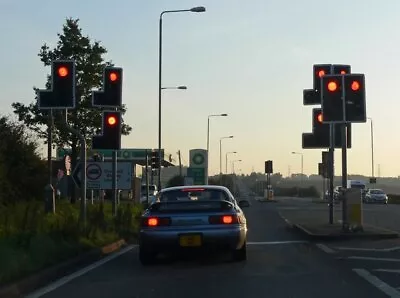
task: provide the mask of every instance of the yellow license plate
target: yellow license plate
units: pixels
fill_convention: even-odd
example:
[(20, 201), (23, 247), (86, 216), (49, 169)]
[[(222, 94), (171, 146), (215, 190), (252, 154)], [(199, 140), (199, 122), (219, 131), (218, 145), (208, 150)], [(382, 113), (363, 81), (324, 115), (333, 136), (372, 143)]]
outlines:
[(185, 247), (198, 247), (202, 245), (202, 240), (201, 235), (183, 235), (179, 237), (180, 246)]

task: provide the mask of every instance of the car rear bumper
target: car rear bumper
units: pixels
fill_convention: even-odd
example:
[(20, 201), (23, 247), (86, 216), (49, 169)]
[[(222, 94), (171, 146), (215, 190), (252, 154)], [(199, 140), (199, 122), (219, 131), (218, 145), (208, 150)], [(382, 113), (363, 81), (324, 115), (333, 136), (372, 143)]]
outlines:
[[(150, 249), (156, 251), (166, 251), (182, 249), (221, 249), (232, 250), (241, 248), (245, 242), (247, 233), (247, 228), (242, 226), (236, 226), (234, 227), (224, 228), (200, 229), (193, 228), (189, 229), (161, 229), (157, 230), (153, 229), (142, 229), (139, 234), (139, 245), (144, 249)], [(198, 235), (201, 239), (201, 244), (194, 247), (185, 247), (181, 246), (180, 239), (181, 236), (186, 236), (188, 235)]]

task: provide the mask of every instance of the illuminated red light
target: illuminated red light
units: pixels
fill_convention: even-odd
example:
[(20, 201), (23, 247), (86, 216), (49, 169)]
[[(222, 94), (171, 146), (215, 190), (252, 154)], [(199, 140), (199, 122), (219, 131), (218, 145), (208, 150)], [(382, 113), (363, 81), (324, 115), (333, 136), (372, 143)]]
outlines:
[(109, 75), (109, 77), (110, 81), (114, 82), (118, 79), (118, 75), (114, 72), (111, 72)]
[(61, 77), (66, 77), (68, 74), (69, 73), (67, 67), (61, 66), (63, 67), (58, 68), (58, 75)]
[(107, 122), (110, 126), (114, 126), (117, 122), (117, 121), (116, 117), (112, 116), (110, 116), (109, 118), (108, 116)]
[(222, 217), (222, 222), (225, 224), (231, 224), (233, 221), (233, 217), (229, 215), (225, 216)]
[(158, 219), (156, 218), (148, 218), (148, 226), (157, 226), (158, 224)]
[(323, 121), (323, 117), (322, 113), (319, 113), (317, 116), (317, 121), (320, 123), (324, 122)]
[(336, 82), (332, 81), (330, 81), (327, 86), (329, 91), (333, 92), (337, 90), (338, 87)]
[(325, 71), (323, 70), (319, 70), (318, 72), (318, 76), (321, 77), (325, 75)]
[(358, 91), (360, 89), (360, 85), (358, 81), (353, 81), (351, 85), (351, 89), (354, 91)]
[(340, 74), (346, 74), (346, 72), (347, 71), (344, 70), (340, 71)]

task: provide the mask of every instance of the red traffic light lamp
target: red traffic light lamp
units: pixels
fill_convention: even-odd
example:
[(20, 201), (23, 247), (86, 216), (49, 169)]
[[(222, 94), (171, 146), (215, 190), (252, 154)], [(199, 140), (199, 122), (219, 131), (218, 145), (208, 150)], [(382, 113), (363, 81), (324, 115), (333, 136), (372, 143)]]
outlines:
[(60, 66), (57, 71), (58, 76), (60, 77), (64, 77), (68, 76), (69, 72), (67, 67), (63, 66)]
[(353, 81), (351, 84), (351, 88), (353, 91), (357, 91), (360, 90), (360, 83), (357, 81)]
[(317, 117), (317, 121), (320, 123), (324, 122), (323, 121), (323, 116), (322, 112), (318, 114)]
[(331, 92), (335, 92), (338, 88), (338, 86), (336, 82), (334, 81), (329, 81), (327, 85), (327, 89)]
[(117, 120), (115, 116), (108, 116), (107, 120), (107, 124), (111, 126), (113, 126), (117, 124)]
[(118, 80), (118, 78), (119, 78), (117, 73), (115, 72), (111, 72), (109, 75), (109, 77), (110, 81), (114, 82)]

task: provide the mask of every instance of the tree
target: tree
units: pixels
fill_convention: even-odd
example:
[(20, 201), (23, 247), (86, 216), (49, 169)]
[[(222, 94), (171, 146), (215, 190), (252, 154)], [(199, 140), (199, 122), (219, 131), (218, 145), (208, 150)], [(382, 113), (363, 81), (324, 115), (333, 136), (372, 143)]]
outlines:
[(167, 186), (167, 187), (180, 186), (184, 185), (184, 177), (180, 175), (176, 175), (174, 176), (168, 181)]
[[(50, 50), (49, 46), (45, 43), (41, 48), (38, 55), (45, 66), (50, 66), (52, 61), (58, 59), (74, 59), (76, 64), (76, 91), (77, 107), (75, 110), (68, 112), (68, 123), (82, 134), (87, 140), (88, 147), (91, 147), (91, 137), (100, 132), (102, 119), (101, 114), (101, 109), (91, 107), (91, 90), (97, 88), (102, 88), (103, 70), (105, 66), (112, 66), (112, 62), (105, 62), (103, 56), (108, 52), (98, 41), (92, 42), (89, 37), (82, 35), (82, 30), (79, 26), (79, 19), (74, 19), (68, 18), (63, 28), (63, 33), (57, 33), (59, 40), (56, 47)], [(35, 101), (28, 105), (18, 102), (12, 104), (14, 111), (18, 116), (20, 121), (24, 122), (28, 128), (35, 132), (46, 143), (48, 134), (46, 125), (49, 123), (50, 116), (48, 112), (39, 110), (36, 96)], [(71, 156), (73, 167), (76, 163), (77, 155), (79, 151), (78, 145), (79, 139), (65, 129), (62, 121), (61, 112), (53, 112), (54, 121), (53, 140), (54, 144), (60, 147), (70, 147), (72, 152)], [(122, 129), (122, 134), (127, 135), (131, 132), (132, 128), (123, 122)], [(47, 79), (46, 88), (49, 89), (51, 85), (51, 78), (48, 74)], [(124, 105), (120, 110), (124, 115), (127, 109)], [(34, 87), (34, 91), (37, 92), (38, 88)]]
[(26, 127), (19, 123), (14, 123), (6, 117), (0, 117), (0, 202), (5, 203), (14, 202), (18, 200), (28, 200), (34, 198), (38, 198), (43, 194), (43, 190), (46, 183), (46, 166), (45, 162), (41, 160), (37, 152), (38, 147), (33, 137), (26, 132)]

